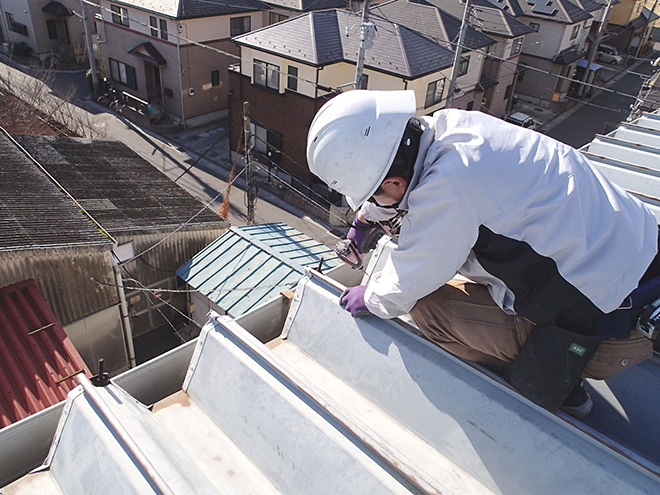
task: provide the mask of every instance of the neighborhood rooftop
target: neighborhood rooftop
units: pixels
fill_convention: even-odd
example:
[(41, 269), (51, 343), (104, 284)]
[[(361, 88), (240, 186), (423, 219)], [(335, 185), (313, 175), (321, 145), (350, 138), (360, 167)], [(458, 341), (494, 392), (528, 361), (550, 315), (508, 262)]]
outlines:
[(72, 138), (33, 136), (16, 136), (17, 140), (55, 179), (62, 187), (72, 195), (85, 210), (109, 232), (176, 227), (185, 223), (189, 227), (212, 223), (225, 223), (224, 219), (202, 204), (199, 200), (173, 182), (168, 177), (121, 142)]
[[(455, 16), (425, 0), (398, 0), (394, 2), (385, 3), (381, 6), (375, 6), (372, 11), (373, 15), (381, 17), (386, 20), (398, 23), (432, 38), (441, 43), (443, 47), (454, 50), (451, 43), (459, 37), (461, 26), (461, 20)], [(494, 40), (471, 26), (467, 27), (463, 43), (466, 49), (476, 49), (495, 44)]]
[[(531, 33), (532, 29), (526, 24), (517, 19), (510, 13), (498, 8), (487, 0), (473, 0), (472, 5), (472, 25), (476, 28), (481, 29), (484, 33), (507, 37), (517, 37), (526, 34)], [(447, 12), (457, 18), (462, 19), (463, 13), (465, 8), (465, 4), (455, 0), (399, 0), (395, 3), (401, 3), (406, 1), (432, 5)]]
[[(343, 61), (356, 63), (360, 36), (346, 36), (346, 32), (359, 27), (360, 16), (346, 11), (333, 9), (312, 12), (233, 38), (236, 43), (316, 66), (322, 66)], [(365, 54), (364, 66), (374, 70), (409, 78), (417, 78), (450, 67), (453, 61), (453, 52), (439, 45), (435, 42), (404, 26), (393, 24), (377, 18), (372, 18), (378, 32), (371, 47)]]
[(577, 5), (567, 0), (489, 0), (492, 4), (517, 16), (535, 17), (543, 19), (547, 19), (562, 23), (567, 23), (571, 24), (583, 21), (592, 17), (589, 13)]
[(2, 165), (0, 169), (0, 250), (8, 250), (83, 245), (105, 245), (111, 243), (59, 188), (6, 134), (0, 132), (0, 153), (2, 157)]
[(235, 14), (237, 13), (269, 10), (271, 7), (267, 4), (258, 0), (229, 0), (225, 1), (207, 0), (120, 0), (112, 2), (121, 5), (125, 5), (159, 14), (175, 19), (185, 19), (207, 17)]

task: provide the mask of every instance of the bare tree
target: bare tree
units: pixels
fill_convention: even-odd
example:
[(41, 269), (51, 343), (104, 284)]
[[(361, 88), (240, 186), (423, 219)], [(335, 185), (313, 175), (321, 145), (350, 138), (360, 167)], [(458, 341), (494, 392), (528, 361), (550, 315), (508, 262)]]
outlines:
[(7, 65), (1, 65), (0, 70), (0, 92), (2, 99), (0, 106), (0, 122), (11, 132), (29, 134), (46, 134), (92, 138), (105, 138), (105, 128), (95, 125), (95, 116), (73, 104), (75, 100), (76, 88), (72, 85), (58, 90), (59, 95), (53, 95), (51, 88), (56, 75), (51, 67), (41, 70), (37, 77), (26, 74)]

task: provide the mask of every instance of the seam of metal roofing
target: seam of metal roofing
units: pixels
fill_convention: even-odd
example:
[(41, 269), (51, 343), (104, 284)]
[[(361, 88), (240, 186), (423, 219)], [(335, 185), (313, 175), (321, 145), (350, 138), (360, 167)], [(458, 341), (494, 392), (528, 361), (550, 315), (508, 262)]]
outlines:
[(87, 367), (40, 293), (33, 278), (0, 289), (0, 333), (3, 343), (0, 347), (0, 367), (2, 378), (0, 382), (0, 428), (64, 400), (68, 392), (76, 386), (72, 376), (80, 372), (89, 373)]
[[(613, 493), (634, 491), (640, 494), (659, 484), (660, 467), (612, 440), (572, 421), (565, 421), (562, 413), (554, 415), (529, 402), (501, 381), (494, 380), (415, 335), (375, 317), (353, 318), (336, 303), (342, 288), (325, 277), (309, 272), (299, 285), (282, 336), (401, 422), (407, 425), (439, 451), (490, 488), (507, 493), (535, 493), (592, 490)], [(351, 353), (346, 352), (345, 342), (351, 342)], [(615, 488), (612, 483), (622, 483), (628, 487)], [(614, 474), (620, 468), (628, 474)], [(594, 490), (594, 482), (602, 485)]]
[(232, 227), (177, 270), (177, 274), (191, 286), (226, 311), (235, 316), (242, 314), (259, 304), (275, 297), (279, 297), (279, 293), (286, 288), (292, 288), (304, 272), (305, 266), (317, 266), (322, 257), (324, 271), (333, 268), (341, 263), (333, 251), (300, 232), (281, 222), (237, 227)]

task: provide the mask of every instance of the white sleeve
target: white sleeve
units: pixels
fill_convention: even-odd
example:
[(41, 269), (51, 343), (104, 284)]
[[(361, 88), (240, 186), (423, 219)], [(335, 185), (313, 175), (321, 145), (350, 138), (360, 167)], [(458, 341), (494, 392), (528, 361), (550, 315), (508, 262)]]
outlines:
[(371, 222), (380, 222), (388, 220), (395, 217), (397, 215), (397, 211), (395, 208), (387, 207), (381, 207), (371, 202), (367, 201), (361, 207), (359, 211), (360, 215)]
[(479, 231), (479, 221), (469, 193), (469, 189), (465, 188), (460, 176), (464, 167), (456, 153), (448, 153), (426, 171), (418, 184), (409, 196), (409, 212), (403, 219), (398, 245), (386, 262), (381, 272), (375, 275), (369, 283), (365, 295), (365, 303), (371, 312), (383, 318), (390, 318), (408, 313), (419, 299), (438, 289), (454, 276), (467, 259), (477, 239)]

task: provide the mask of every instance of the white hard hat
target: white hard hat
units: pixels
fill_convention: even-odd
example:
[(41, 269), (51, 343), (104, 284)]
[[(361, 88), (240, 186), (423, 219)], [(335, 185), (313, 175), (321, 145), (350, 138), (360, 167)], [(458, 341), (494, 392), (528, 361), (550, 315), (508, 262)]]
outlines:
[(374, 194), (384, 179), (395, 157), (408, 120), (417, 114), (414, 91), (380, 91), (354, 90), (339, 95), (332, 99), (319, 110), (311, 124), (307, 144), (307, 158), (310, 170), (332, 188), (345, 195), (351, 208), (356, 209)]

